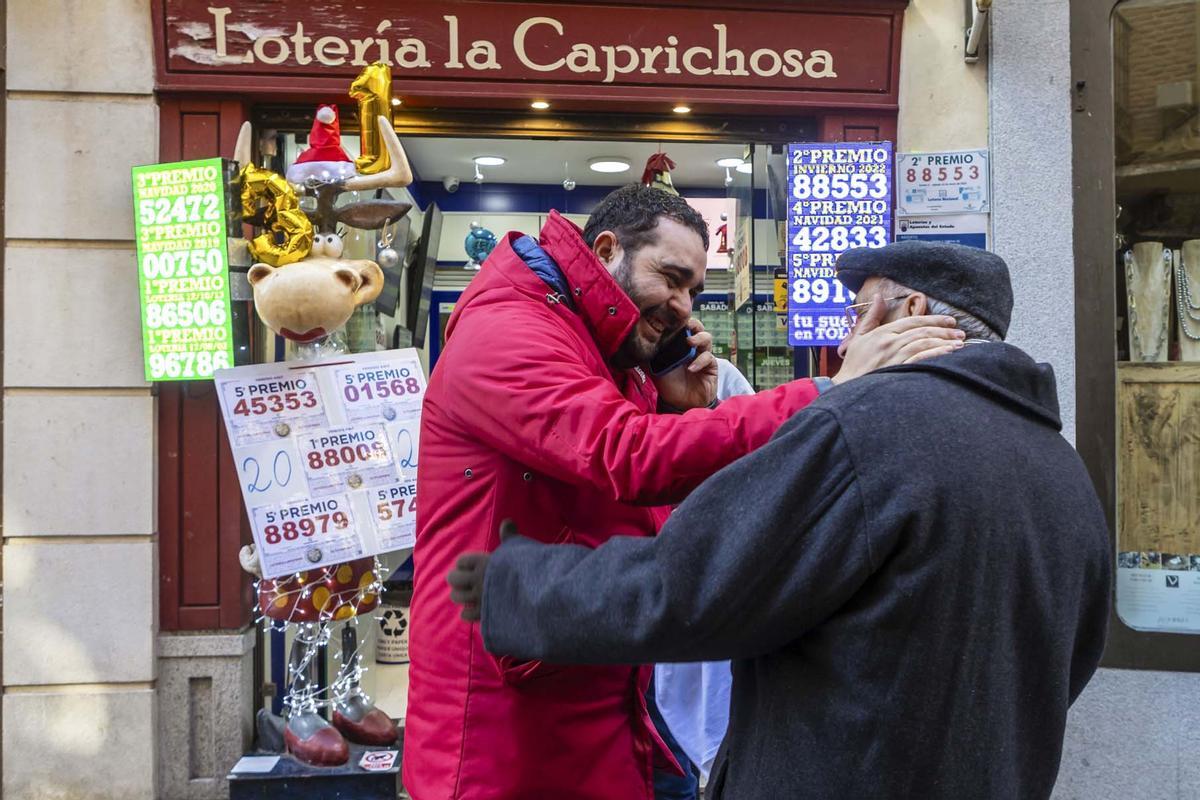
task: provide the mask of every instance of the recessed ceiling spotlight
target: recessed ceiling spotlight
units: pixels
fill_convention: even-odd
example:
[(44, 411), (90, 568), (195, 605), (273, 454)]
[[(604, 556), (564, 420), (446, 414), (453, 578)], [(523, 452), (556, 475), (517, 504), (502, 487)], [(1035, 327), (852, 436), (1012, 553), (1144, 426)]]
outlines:
[(753, 172), (753, 167), (751, 163), (747, 162), (743, 162), (736, 167), (736, 171), (743, 174), (749, 174)]
[(401, 99), (397, 97), (392, 97), (391, 101), (391, 105), (393, 106), (397, 106), (401, 105)]
[(684, 104), (680, 104), (673, 107), (673, 112), (679, 114), (685, 114), (690, 113), (691, 109), (690, 107)]
[(600, 157), (591, 159), (588, 163), (590, 170), (602, 173), (618, 173), (627, 171), (630, 167), (630, 161), (617, 157)]
[(727, 157), (716, 160), (716, 166), (724, 168), (735, 168), (740, 166), (744, 163), (743, 159), (734, 157)]
[(506, 163), (506, 159), (498, 156), (484, 155), (473, 157), (473, 162), (479, 166), (488, 166), (490, 167), (502, 165)]
[(550, 108), (549, 102), (541, 100), (536, 100), (531, 103), (531, 107), (536, 110), (545, 110)]

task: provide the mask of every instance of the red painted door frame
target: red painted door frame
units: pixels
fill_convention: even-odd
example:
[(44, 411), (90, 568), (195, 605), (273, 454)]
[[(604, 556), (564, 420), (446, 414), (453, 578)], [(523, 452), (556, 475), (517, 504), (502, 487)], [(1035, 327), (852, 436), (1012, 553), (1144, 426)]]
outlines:
[[(158, 385), (158, 462), (160, 582), (160, 625), (163, 630), (237, 629), (251, 620), (250, 582), (238, 563), (237, 552), (250, 538), (233, 459), (211, 382), (167, 382)], [(159, 159), (164, 162), (232, 155), (238, 130), (248, 115), (248, 108), (238, 100), (161, 100)]]

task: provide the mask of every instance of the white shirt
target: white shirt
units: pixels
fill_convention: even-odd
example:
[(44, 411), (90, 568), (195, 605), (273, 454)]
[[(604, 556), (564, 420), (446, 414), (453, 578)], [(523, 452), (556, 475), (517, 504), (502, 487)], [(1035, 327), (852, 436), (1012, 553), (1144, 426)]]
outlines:
[[(707, 782), (714, 759), (727, 730), (732, 679), (729, 661), (676, 664), (659, 664), (655, 666), (655, 699), (659, 710), (671, 733), (692, 762), (698, 766)], [(718, 399), (723, 401), (733, 396), (753, 394), (754, 389), (742, 373), (728, 360), (718, 359)]]

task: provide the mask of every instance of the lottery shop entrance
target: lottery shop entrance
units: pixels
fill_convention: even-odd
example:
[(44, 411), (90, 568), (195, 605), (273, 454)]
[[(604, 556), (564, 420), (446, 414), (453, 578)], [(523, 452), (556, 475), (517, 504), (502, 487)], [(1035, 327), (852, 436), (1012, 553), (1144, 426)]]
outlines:
[[(777, 273), (784, 265), (785, 145), (796, 142), (895, 141), (901, 22), (906, 1), (847, 2), (836, 8), (780, 3), (658, 0), (652, 11), (672, 40), (642, 41), (619, 20), (645, 3), (476, 3), (448, 0), (415, 9), (402, 21), (383, 0), (358, 5), (335, 20), (317, 18), (305, 3), (285, 0), (266, 11), (240, 7), (220, 13), (193, 0), (157, 0), (152, 6), (156, 33), (162, 162), (232, 154), (239, 126), (253, 122), (256, 161), (280, 173), (303, 147), (318, 103), (338, 104), (344, 146), (352, 156), (357, 147), (357, 109), (346, 91), (361, 67), (356, 51), (368, 39), (388, 38), (395, 102), (392, 119), (418, 177), (405, 198), (413, 204), (405, 229), (390, 232), (402, 261), (388, 307), (361, 308), (343, 332), (351, 351), (417, 345), (429, 369), (437, 362), (446, 317), (475, 272), (467, 245), (472, 223), (499, 236), (512, 229), (535, 232), (551, 208), (581, 222), (604, 192), (640, 178), (648, 157), (662, 152), (673, 160), (672, 182), (711, 222), (710, 272), (695, 311), (715, 337), (718, 355), (733, 360), (759, 390), (814, 371), (831, 369), (828, 350), (790, 349), (777, 307)], [(254, 608), (236, 552), (249, 538), (236, 475), (211, 385), (162, 385), (159, 394), (161, 626), (164, 631), (245, 629)], [(285, 642), (259, 638), (255, 660), (256, 707), (279, 700)], [(392, 716), (404, 716), (404, 674), (389, 667), (368, 672), (366, 690)], [(247, 361), (287, 359), (287, 350), (260, 329), (247, 339)], [(571, 72), (568, 52), (596, 55), (599, 73)], [(608, 75), (605, 57), (631, 49), (640, 57), (635, 71), (622, 59)], [(815, 58), (810, 73), (788, 76), (784, 65)], [(372, 255), (379, 242), (364, 235), (347, 245)], [(657, 47), (663, 50), (647, 72), (646, 54)], [(363, 57), (383, 57), (377, 46)]]

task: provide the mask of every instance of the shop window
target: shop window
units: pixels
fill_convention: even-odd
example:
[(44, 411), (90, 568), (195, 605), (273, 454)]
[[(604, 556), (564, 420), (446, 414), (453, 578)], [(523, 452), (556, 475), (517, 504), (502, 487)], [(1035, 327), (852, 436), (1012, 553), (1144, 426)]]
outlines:
[(1137, 630), (1200, 634), (1200, 1), (1132, 0), (1117, 6), (1113, 19), (1113, 82), (1116, 221), (1116, 461), (1117, 611), (1123, 623)]

